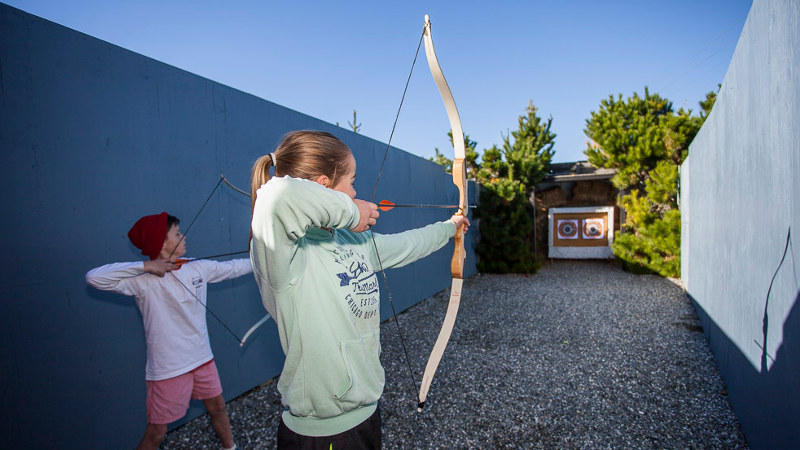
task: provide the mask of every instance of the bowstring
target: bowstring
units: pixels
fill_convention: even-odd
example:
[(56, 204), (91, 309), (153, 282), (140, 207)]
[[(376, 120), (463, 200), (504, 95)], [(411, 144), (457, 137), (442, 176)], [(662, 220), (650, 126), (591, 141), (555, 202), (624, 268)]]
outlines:
[(185, 239), (195, 222), (214, 194), (219, 187), (222, 182), (224, 178), (222, 176), (210, 193), (203, 204), (198, 211), (190, 223), (186, 230), (182, 235), (179, 241), (168, 256), (168, 260), (172, 257), (174, 253), (180, 245)]
[[(393, 301), (391, 292), (389, 288), (388, 279), (380, 256), (375, 238), (374, 232), (370, 229), (370, 235), (383, 279), (386, 287), (387, 295), (394, 320), (397, 326), (398, 335), (400, 339), (413, 387), (412, 392), (416, 392), (418, 387), (411, 364), (405, 341)], [(380, 167), (370, 202), (374, 203), (378, 186), (384, 166), (386, 162), (391, 145), (391, 143), (408, 88), (423, 40), (425, 27), (421, 35), (407, 79), (390, 134), (384, 155)]]
[(373, 203), (381, 176), (388, 154), (399, 117), (404, 101), (410, 81), (423, 40), (425, 28), (423, 26), (423, 31), (421, 35), (409, 73), (403, 92), (401, 99), (394, 121), (387, 144), (373, 191), (371, 199)]
[(171, 271), (169, 272), (177, 282), (205, 308), (207, 312), (213, 316), (232, 336), (241, 346), (243, 344), (242, 340), (204, 303), (200, 300), (198, 296), (193, 292)]
[[(203, 301), (193, 292), (171, 271), (168, 273), (170, 273), (175, 281), (176, 281), (191, 295), (195, 298), (197, 302), (203, 306), (205, 310), (215, 318), (241, 346), (242, 341)], [(225, 178), (221, 177), (192, 220), (176, 246), (175, 246), (167, 259), (171, 258), (176, 250), (185, 239), (197, 219)]]

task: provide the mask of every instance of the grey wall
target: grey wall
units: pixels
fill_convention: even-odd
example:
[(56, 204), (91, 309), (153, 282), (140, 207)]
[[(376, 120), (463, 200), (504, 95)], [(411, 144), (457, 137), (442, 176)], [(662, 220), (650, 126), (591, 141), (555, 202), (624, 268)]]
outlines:
[(748, 17), (712, 113), (690, 147), (690, 155), (681, 170), (682, 194), (682, 276), (699, 314), (735, 410), (752, 448), (800, 448), (800, 307), (797, 302), (800, 285), (800, 139), (800, 2), (789, 0), (755, 0)]
[[(132, 298), (91, 289), (84, 281), (85, 271), (104, 263), (142, 259), (127, 239), (126, 232), (139, 216), (166, 211), (181, 218), (185, 229), (222, 174), (246, 190), (253, 160), (274, 148), (284, 133), (297, 129), (321, 129), (341, 137), (356, 154), (359, 176), (356, 187), (363, 199), (370, 197), (385, 144), (354, 133), (0, 4), (0, 211), (0, 250), (2, 254), (0, 317), (2, 407), (0, 411), (4, 448), (134, 448), (146, 422), (144, 383), (145, 346), (141, 318)], [(208, 318), (211, 339), (227, 400), (279, 374), (283, 359), (274, 322), (263, 326), (242, 349), (213, 317)], [(250, 199), (223, 186), (214, 194), (187, 237), (190, 257), (247, 249)], [(393, 148), (376, 197), (402, 202), (455, 202), (457, 194), (450, 178), (438, 165)], [(399, 311), (449, 286), (449, 247), (409, 267), (388, 272), (390, 287)], [(210, 286), (208, 307), (240, 336), (265, 313), (251, 276)], [(448, 218), (452, 210), (399, 210), (383, 213), (377, 232), (395, 232)], [(474, 273), (473, 230), (468, 237), (468, 274)], [(186, 419), (204, 412), (195, 403)], [(384, 300), (383, 319), (391, 314)]]

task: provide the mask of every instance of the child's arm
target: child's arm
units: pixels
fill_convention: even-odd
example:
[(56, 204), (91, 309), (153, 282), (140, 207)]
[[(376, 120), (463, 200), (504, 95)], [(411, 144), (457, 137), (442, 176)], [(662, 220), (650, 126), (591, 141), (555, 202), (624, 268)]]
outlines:
[(127, 295), (136, 295), (135, 286), (130, 280), (145, 273), (150, 273), (162, 277), (166, 274), (165, 273), (178, 268), (169, 259), (158, 259), (156, 260), (108, 264), (90, 270), (85, 276), (87, 283), (92, 286), (98, 289), (112, 291)]
[(260, 289), (282, 289), (289, 285), (303, 273), (305, 261), (296, 258), (303, 252), (296, 252), (296, 244), (312, 227), (327, 227), (331, 228), (358, 229), (361, 218), (359, 207), (348, 195), (322, 186), (312, 181), (287, 177), (277, 177), (272, 179), (258, 190), (253, 212), (252, 223), (251, 259), (256, 277)]
[(207, 279), (208, 283), (213, 283), (239, 277), (252, 272), (252, 266), (249, 258), (240, 258), (222, 262), (206, 260), (199, 260), (192, 263), (195, 264), (202, 264), (206, 271)]
[(381, 259), (384, 268), (400, 267), (425, 257), (444, 246), (456, 233), (459, 226), (463, 225), (465, 233), (470, 225), (469, 219), (460, 215), (454, 215), (447, 221), (438, 223), (396, 234), (388, 235), (375, 234), (375, 239)]
[(266, 238), (271, 235), (277, 239), (295, 241), (303, 237), (310, 227), (346, 228), (357, 228), (361, 217), (357, 204), (345, 194), (322, 186), (313, 181), (288, 177), (272, 179), (258, 190), (252, 222), (254, 236)]
[(439, 222), (420, 228), (409, 230), (401, 233), (384, 235), (375, 234), (375, 242), (377, 246), (383, 268), (401, 267), (425, 257), (441, 248), (455, 235), (457, 227), (452, 220)]
[(85, 276), (87, 283), (97, 289), (111, 291), (127, 295), (135, 295), (133, 284), (126, 280), (146, 273), (144, 269), (144, 262), (116, 263), (109, 264), (92, 269)]

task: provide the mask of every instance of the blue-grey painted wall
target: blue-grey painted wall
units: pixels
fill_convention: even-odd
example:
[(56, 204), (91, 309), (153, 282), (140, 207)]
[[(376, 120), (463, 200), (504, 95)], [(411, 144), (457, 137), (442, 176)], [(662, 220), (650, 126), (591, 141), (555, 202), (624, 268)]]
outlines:
[[(369, 198), (387, 145), (0, 4), (0, 211), (0, 250), (2, 254), (0, 317), (2, 407), (0, 411), (4, 448), (133, 448), (139, 440), (146, 424), (144, 381), (145, 346), (140, 314), (132, 298), (91, 289), (84, 281), (85, 271), (105, 263), (142, 259), (127, 239), (126, 232), (139, 216), (166, 211), (181, 218), (185, 229), (223, 173), (236, 185), (249, 190), (249, 169), (256, 158), (274, 148), (284, 133), (297, 129), (318, 129), (335, 133), (351, 147), (357, 159), (359, 177), (356, 186), (361, 198)], [(279, 374), (283, 359), (274, 322), (263, 326), (242, 349), (213, 317), (208, 318), (211, 339), (227, 400)], [(187, 237), (190, 257), (247, 249), (250, 199), (222, 185), (212, 197)], [(376, 197), (402, 202), (456, 202), (457, 194), (450, 176), (434, 163), (392, 148)], [(449, 247), (426, 259), (387, 274), (398, 312), (449, 286)], [(239, 337), (265, 313), (252, 276), (209, 286), (209, 306)], [(395, 232), (448, 218), (451, 210), (399, 210), (383, 213), (377, 232)], [(474, 273), (473, 230), (468, 237), (468, 274)], [(187, 419), (204, 412), (199, 404), (194, 404)], [(383, 319), (391, 313), (384, 301)]]
[(735, 410), (752, 448), (800, 448), (800, 290), (800, 99), (800, 2), (793, 0), (756, 0), (753, 4), (714, 107), (707, 121), (690, 147), (690, 155), (681, 170), (682, 192), (682, 277), (697, 308)]

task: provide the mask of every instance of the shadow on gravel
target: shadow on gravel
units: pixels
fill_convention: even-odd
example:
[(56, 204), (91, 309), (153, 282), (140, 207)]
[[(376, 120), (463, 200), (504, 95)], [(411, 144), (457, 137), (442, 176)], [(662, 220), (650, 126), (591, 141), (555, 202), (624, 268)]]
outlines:
[(800, 448), (800, 395), (800, 386), (798, 382), (800, 369), (800, 292), (798, 292), (789, 315), (783, 325), (783, 341), (776, 355), (765, 355), (762, 359), (774, 357), (774, 361), (768, 371), (764, 362), (761, 371), (756, 370), (734, 342), (729, 339), (698, 302), (692, 298), (692, 302), (697, 312), (707, 339), (716, 358), (717, 364), (727, 385), (727, 392), (749, 442), (755, 448)]

